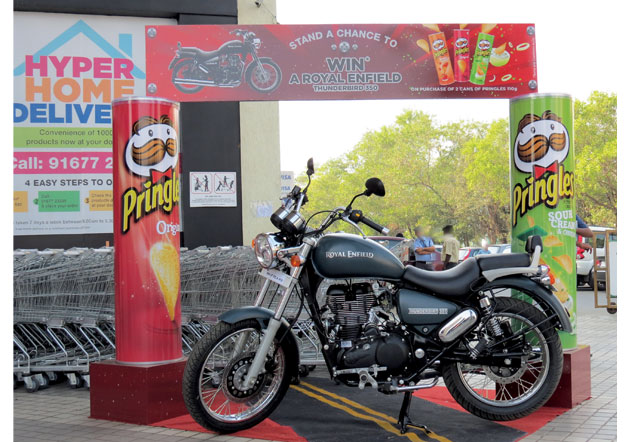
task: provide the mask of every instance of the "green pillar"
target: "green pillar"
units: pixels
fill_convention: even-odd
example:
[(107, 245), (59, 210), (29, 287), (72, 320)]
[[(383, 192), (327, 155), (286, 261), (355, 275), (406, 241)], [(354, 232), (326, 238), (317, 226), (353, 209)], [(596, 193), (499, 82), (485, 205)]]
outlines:
[(576, 286), (576, 219), (574, 177), (573, 100), (569, 94), (532, 94), (510, 99), (510, 139), (512, 252), (524, 252), (525, 241), (529, 235), (541, 235), (544, 245), (540, 263), (550, 267), (550, 272), (555, 281), (555, 294), (568, 311), (574, 329), (572, 334), (561, 332), (563, 349), (577, 348)]

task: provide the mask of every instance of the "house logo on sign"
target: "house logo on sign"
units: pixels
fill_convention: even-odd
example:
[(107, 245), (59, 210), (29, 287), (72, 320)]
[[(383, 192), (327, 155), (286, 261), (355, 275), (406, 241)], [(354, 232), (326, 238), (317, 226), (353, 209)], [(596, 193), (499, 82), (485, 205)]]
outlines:
[(215, 173), (214, 176), (214, 192), (217, 194), (236, 194), (236, 183), (235, 174)]
[(213, 174), (209, 172), (191, 172), (191, 193), (196, 194), (213, 194)]

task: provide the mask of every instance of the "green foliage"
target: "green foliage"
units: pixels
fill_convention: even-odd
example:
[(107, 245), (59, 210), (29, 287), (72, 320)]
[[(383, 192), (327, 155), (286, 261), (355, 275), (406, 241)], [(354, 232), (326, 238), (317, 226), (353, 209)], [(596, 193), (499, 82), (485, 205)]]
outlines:
[[(317, 167), (310, 190), (310, 201), (305, 208), (306, 217), (317, 211), (347, 205), (354, 195), (363, 191), (365, 179), (375, 176), (383, 180), (387, 193), (385, 197), (361, 197), (353, 206), (364, 211), (367, 216), (390, 228), (393, 235), (401, 231), (406, 237), (413, 236), (413, 228), (420, 224), (431, 236), (440, 239), (443, 225), (454, 224), (456, 235), (463, 244), (476, 244), (485, 236), (492, 242), (508, 242), (510, 233), (509, 220), (509, 124), (505, 118), (488, 123), (468, 121), (440, 124), (430, 115), (416, 111), (405, 111), (396, 118), (395, 124), (366, 133), (354, 149)], [(595, 91), (586, 102), (576, 101), (575, 123), (578, 205), (579, 211), (588, 222), (615, 226), (616, 198), (616, 96)], [(349, 225), (342, 223), (337, 229), (353, 231)], [(318, 215), (310, 225), (318, 224), (323, 216)]]

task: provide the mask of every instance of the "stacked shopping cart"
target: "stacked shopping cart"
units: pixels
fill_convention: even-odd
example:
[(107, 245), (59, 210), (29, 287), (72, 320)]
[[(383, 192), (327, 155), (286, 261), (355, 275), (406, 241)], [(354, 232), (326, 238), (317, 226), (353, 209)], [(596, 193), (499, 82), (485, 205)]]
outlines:
[[(27, 391), (35, 391), (64, 376), (71, 387), (90, 386), (89, 363), (112, 358), (115, 353), (113, 247), (96, 249), (85, 248), (34, 250), (21, 249), (14, 251), (14, 383), (23, 382)], [(259, 266), (250, 247), (200, 247), (192, 250), (181, 249), (182, 336), (184, 353), (189, 353), (197, 341), (205, 334), (221, 313), (232, 308), (252, 304), (264, 280), (259, 275)], [(298, 340), (302, 364), (313, 365), (321, 358), (317, 337), (312, 323), (303, 313), (293, 330)], [(274, 308), (277, 301), (277, 287), (273, 283), (265, 298), (264, 306)], [(300, 306), (299, 297), (293, 297), (284, 314), (294, 317)]]

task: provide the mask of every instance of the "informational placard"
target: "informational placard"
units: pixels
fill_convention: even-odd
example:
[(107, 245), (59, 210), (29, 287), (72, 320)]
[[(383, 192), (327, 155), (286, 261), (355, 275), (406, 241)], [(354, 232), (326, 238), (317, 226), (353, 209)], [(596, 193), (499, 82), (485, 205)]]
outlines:
[(506, 98), (537, 91), (535, 28), (532, 24), (342, 24), (338, 25), (232, 25), (148, 26), (146, 36), (147, 94), (183, 101), (214, 101), (362, 99), (453, 98)]
[(190, 207), (237, 207), (237, 191), (236, 172), (190, 172), (189, 188), (190, 192)]
[(295, 184), (295, 177), (293, 171), (281, 171), (281, 197), (285, 197), (289, 193), (290, 193), (293, 188)]
[(144, 28), (151, 23), (172, 24), (174, 20), (40, 13), (14, 12), (14, 81), (14, 235), (109, 233), (113, 231), (111, 100), (132, 95), (145, 95), (145, 61)]

